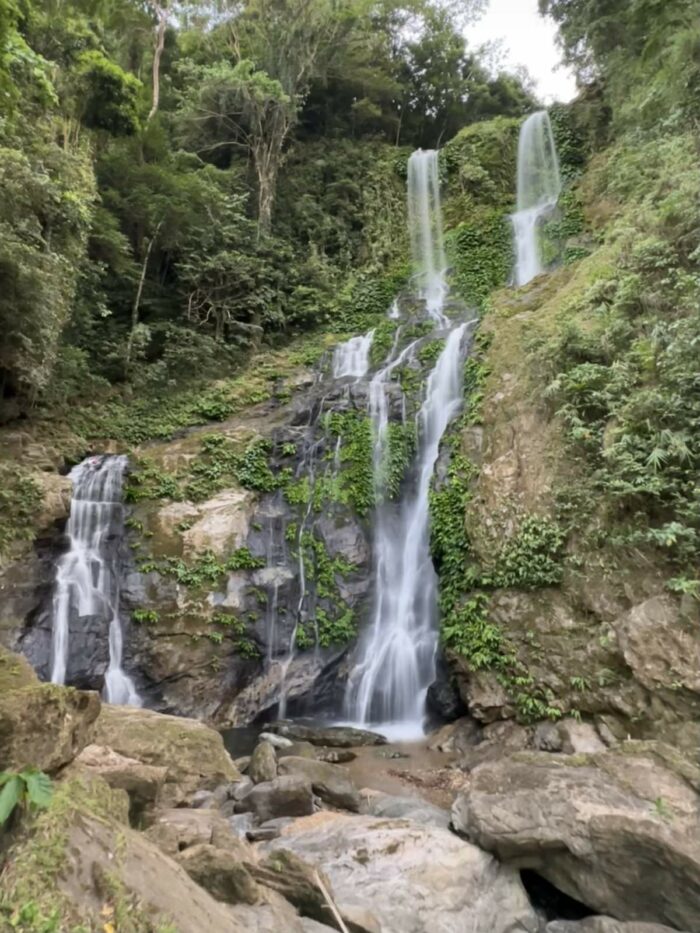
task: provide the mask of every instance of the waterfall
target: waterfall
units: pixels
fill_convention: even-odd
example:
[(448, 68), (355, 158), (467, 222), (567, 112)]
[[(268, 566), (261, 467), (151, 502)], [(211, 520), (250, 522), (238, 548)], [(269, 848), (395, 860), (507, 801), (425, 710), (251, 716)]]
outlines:
[(70, 654), (70, 624), (72, 619), (90, 616), (109, 618), (109, 663), (105, 678), (105, 699), (110, 703), (140, 705), (140, 700), (133, 683), (122, 669), (123, 636), (119, 612), (119, 584), (118, 555), (112, 541), (123, 534), (122, 483), (128, 459), (123, 456), (89, 457), (69, 473), (73, 486), (70, 514), (66, 530), (70, 547), (57, 563), (52, 620), (52, 683), (65, 683)]
[(374, 330), (370, 330), (367, 334), (350, 339), (336, 347), (333, 356), (333, 377), (337, 379), (348, 377), (360, 379), (367, 374), (369, 367), (369, 355), (374, 335)]
[(436, 675), (437, 625), (437, 579), (429, 550), (429, 494), (442, 436), (462, 403), (463, 350), (469, 324), (451, 325), (443, 310), (447, 292), (436, 152), (417, 151), (409, 160), (409, 213), (418, 295), (425, 300), (427, 314), (447, 339), (426, 384), (423, 402), (417, 417), (418, 448), (410, 486), (399, 502), (390, 502), (383, 488), (388, 443), (389, 413), (387, 394), (394, 370), (412, 357), (419, 339), (397, 353), (398, 334), (385, 365), (372, 377), (369, 388), (369, 407), (373, 430), (373, 465), (376, 502), (373, 555), (375, 592), (372, 622), (360, 638), (346, 692), (345, 707), (348, 718), (356, 723), (379, 725), (384, 733), (399, 737), (422, 735), (427, 690)]
[(517, 211), (512, 217), (516, 255), (515, 284), (522, 287), (543, 271), (539, 229), (542, 219), (554, 209), (561, 191), (561, 182), (558, 158), (548, 111), (538, 111), (526, 119), (521, 128), (518, 151), (517, 178)]
[(424, 299), (429, 316), (442, 324), (447, 323), (443, 308), (446, 292), (445, 274), (446, 270), (446, 260), (444, 247), (440, 198), (438, 164), (438, 152), (434, 150), (418, 150), (411, 155), (408, 164), (408, 211), (412, 250), (419, 296)]

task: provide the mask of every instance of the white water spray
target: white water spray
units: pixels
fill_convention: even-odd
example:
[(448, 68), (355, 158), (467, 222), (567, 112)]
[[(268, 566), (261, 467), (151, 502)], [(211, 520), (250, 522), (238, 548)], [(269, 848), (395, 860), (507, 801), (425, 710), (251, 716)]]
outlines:
[(548, 111), (540, 111), (531, 115), (522, 125), (519, 139), (517, 177), (517, 211), (512, 217), (516, 255), (515, 282), (517, 286), (525, 285), (543, 271), (543, 266), (539, 230), (543, 218), (554, 209), (561, 192), (561, 181), (558, 158)]
[(348, 377), (359, 379), (363, 378), (367, 373), (369, 368), (369, 355), (374, 335), (374, 330), (370, 330), (367, 334), (353, 338), (337, 346), (334, 351), (333, 360), (333, 377), (337, 379)]
[(412, 250), (419, 296), (425, 300), (427, 312), (431, 318), (443, 325), (447, 323), (443, 308), (446, 291), (445, 273), (447, 264), (444, 247), (439, 183), (438, 154), (436, 150), (418, 150), (411, 155), (408, 164), (408, 211)]
[(65, 684), (70, 652), (69, 635), (71, 617), (77, 618), (98, 615), (109, 618), (109, 665), (105, 677), (105, 699), (112, 704), (142, 705), (132, 681), (122, 669), (123, 638), (119, 612), (119, 579), (116, 553), (109, 540), (123, 531), (122, 482), (128, 458), (122, 456), (89, 457), (69, 473), (73, 484), (71, 509), (66, 531), (69, 541), (69, 549), (57, 562), (52, 625), (52, 683)]

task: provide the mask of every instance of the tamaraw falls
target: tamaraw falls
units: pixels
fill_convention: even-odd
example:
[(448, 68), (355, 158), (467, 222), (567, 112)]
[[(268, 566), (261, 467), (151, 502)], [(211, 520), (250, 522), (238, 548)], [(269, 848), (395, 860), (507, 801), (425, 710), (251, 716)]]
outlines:
[(700, 933), (700, 172), (698, 168), (700, 33), (691, 0), (541, 0), (539, 7), (579, 85), (575, 99), (544, 105), (526, 79), (499, 71), (473, 43), (479, 15), (516, 29), (496, 1), (356, 4), (345, 0), (255, 0), (218, 4), (22, 0), (0, 6), (0, 851), (0, 933)]

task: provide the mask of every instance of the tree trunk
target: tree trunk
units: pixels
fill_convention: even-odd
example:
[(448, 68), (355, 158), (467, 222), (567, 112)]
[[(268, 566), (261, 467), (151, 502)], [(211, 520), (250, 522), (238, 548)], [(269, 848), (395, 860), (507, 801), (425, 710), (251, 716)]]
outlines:
[(167, 8), (165, 4), (161, 6), (160, 3), (155, 0), (154, 5), (158, 20), (158, 24), (156, 30), (156, 40), (153, 64), (153, 79), (152, 106), (147, 119), (147, 124), (153, 118), (157, 111), (159, 106), (160, 88), (160, 66), (164, 45), (167, 22)]
[(148, 264), (153, 246), (156, 240), (163, 221), (159, 221), (153, 236), (148, 243), (145, 254), (133, 307), (132, 306), (131, 327), (125, 353), (124, 364), (124, 377), (128, 378), (136, 331), (139, 321), (139, 310), (145, 282)]

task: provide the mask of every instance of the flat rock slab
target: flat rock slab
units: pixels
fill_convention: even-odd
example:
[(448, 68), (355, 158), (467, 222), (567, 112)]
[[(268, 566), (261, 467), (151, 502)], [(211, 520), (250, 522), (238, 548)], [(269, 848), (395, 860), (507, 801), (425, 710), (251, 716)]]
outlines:
[(270, 852), (287, 849), (322, 870), (329, 879), (341, 912), (369, 908), (379, 922), (382, 933), (513, 933), (537, 933), (539, 923), (515, 870), (501, 865), (490, 856), (444, 829), (409, 822), (328, 812), (322, 812), (284, 826), (281, 836), (263, 847)]
[(317, 727), (305, 725), (290, 721), (281, 721), (267, 725), (267, 731), (294, 740), (306, 741), (317, 746), (325, 746), (337, 748), (347, 748), (387, 744), (387, 739), (382, 735), (366, 730), (342, 726)]

